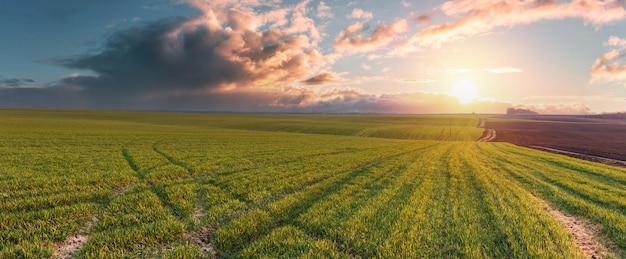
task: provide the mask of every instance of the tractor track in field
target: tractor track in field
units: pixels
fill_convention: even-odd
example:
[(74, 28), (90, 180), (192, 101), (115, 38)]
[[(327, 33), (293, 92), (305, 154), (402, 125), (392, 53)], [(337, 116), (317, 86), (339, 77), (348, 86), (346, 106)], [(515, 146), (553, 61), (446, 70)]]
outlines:
[[(188, 240), (197, 246), (203, 254), (207, 255), (210, 258), (217, 258), (216, 253), (210, 241), (211, 233), (215, 231), (209, 226), (199, 226), (198, 228), (192, 231), (184, 231), (182, 235), (184, 239)], [(205, 215), (205, 211), (202, 206), (198, 206), (194, 211), (192, 216), (193, 222), (199, 222), (201, 218)]]
[[(100, 214), (93, 216), (91, 220), (86, 223), (78, 232), (73, 235), (68, 236), (63, 243), (59, 243), (54, 246), (55, 250), (51, 258), (56, 259), (67, 259), (74, 258), (75, 253), (82, 249), (83, 245), (90, 240), (91, 236), (88, 234), (93, 226), (98, 223)], [(124, 194), (130, 189), (132, 185), (127, 185), (115, 191), (110, 198), (110, 201)]]
[(612, 243), (606, 238), (602, 238), (601, 229), (601, 225), (583, 217), (574, 215), (566, 215), (544, 200), (533, 195), (533, 196), (542, 206), (544, 211), (550, 215), (550, 216), (563, 224), (572, 235), (576, 244), (580, 249), (586, 258), (592, 258), (596, 259), (605, 258), (618, 258), (619, 250), (616, 245)]
[(475, 141), (480, 142), (489, 142), (494, 140), (497, 138), (497, 134), (495, 129), (490, 128), (486, 128), (486, 126), (487, 120), (483, 118), (480, 118), (479, 123), (477, 127), (480, 128), (484, 128), (484, 131), (482, 136), (477, 140)]
[[(608, 257), (609, 258), (617, 258), (617, 255), (621, 254), (616, 245), (612, 243), (606, 238), (602, 238), (601, 229), (601, 225), (581, 216), (571, 215), (566, 215), (544, 200), (536, 196), (532, 195), (542, 206), (544, 211), (553, 218), (561, 223), (572, 234), (574, 241), (586, 258), (592, 258), (596, 259)], [(529, 145), (528, 147), (539, 150), (554, 153), (605, 164), (626, 167), (626, 161), (619, 160), (579, 153), (541, 146)], [(495, 140), (497, 136), (496, 130), (491, 128), (486, 128), (487, 119), (481, 118), (477, 127), (485, 129), (484, 133), (476, 142), (489, 142)]]
[(64, 242), (57, 245), (55, 251), (51, 257), (51, 258), (56, 259), (65, 259), (74, 258), (74, 254), (81, 249), (84, 244), (89, 240), (91, 236), (87, 234), (91, 229), (98, 221), (98, 219), (95, 215), (78, 233), (68, 236)]

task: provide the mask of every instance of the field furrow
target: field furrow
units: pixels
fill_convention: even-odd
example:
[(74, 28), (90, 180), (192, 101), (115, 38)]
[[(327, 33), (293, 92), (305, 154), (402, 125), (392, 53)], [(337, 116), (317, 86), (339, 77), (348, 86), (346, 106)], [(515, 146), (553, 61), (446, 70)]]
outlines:
[[(0, 110), (7, 123), (0, 134), (0, 258), (48, 258), (53, 257), (92, 258), (505, 258), (582, 258), (582, 253), (566, 227), (545, 210), (537, 196), (563, 212), (600, 225), (602, 238), (626, 251), (626, 170), (501, 143), (476, 143), (483, 130), (476, 127), (478, 116), (302, 115), (272, 114), (243, 115), (74, 111)], [(616, 249), (614, 256), (626, 256)]]

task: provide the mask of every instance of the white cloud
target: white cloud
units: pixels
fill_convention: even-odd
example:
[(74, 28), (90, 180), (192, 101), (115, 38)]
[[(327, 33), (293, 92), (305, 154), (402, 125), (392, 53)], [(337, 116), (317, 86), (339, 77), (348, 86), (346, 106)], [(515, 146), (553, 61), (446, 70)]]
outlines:
[(317, 17), (320, 18), (332, 18), (333, 16), (331, 12), (331, 8), (325, 3), (326, 2), (320, 1), (317, 8)]
[(365, 11), (359, 8), (354, 8), (356, 9), (353, 9), (351, 14), (347, 17), (349, 18), (356, 19), (364, 19), (369, 20), (373, 18), (373, 13)]
[(609, 40), (603, 44), (606, 46), (610, 46), (623, 47), (621, 48), (626, 47), (626, 39), (620, 39), (619, 37), (615, 36), (610, 36)]
[(431, 79), (397, 79), (394, 81), (401, 83), (432, 83), (436, 81), (432, 79)]
[(371, 61), (372, 60), (374, 60), (379, 59), (383, 57), (383, 55), (377, 54), (369, 54), (367, 57), (367, 59)]
[(444, 72), (451, 74), (462, 74), (467, 73), (472, 71), (472, 69), (464, 68), (459, 68), (457, 69), (444, 69)]
[(522, 72), (522, 70), (517, 68), (509, 67), (500, 67), (496, 68), (487, 68), (483, 70), (490, 73), (518, 73)]

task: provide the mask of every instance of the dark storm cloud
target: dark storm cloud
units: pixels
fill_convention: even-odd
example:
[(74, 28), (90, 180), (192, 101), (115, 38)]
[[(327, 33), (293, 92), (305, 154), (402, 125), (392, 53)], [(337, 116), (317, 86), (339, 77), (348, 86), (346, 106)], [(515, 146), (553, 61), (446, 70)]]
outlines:
[[(289, 23), (274, 27), (271, 21), (282, 24), (282, 19), (264, 18), (250, 11), (238, 11), (234, 9), (224, 9), (215, 13), (208, 9), (201, 16), (164, 19), (119, 31), (107, 38), (99, 50), (79, 56), (53, 59), (46, 62), (76, 70), (89, 70), (96, 75), (73, 75), (39, 88), (0, 88), (0, 106), (117, 109), (221, 111), (245, 112), (249, 111), (266, 112), (384, 112), (400, 113), (415, 112), (433, 113), (442, 101), (449, 102), (437, 96), (429, 95), (414, 96), (392, 95), (377, 96), (365, 93), (361, 90), (348, 88), (316, 90), (305, 87), (347, 82), (338, 73), (328, 72), (330, 57), (323, 56), (317, 46), (319, 39), (318, 30), (306, 19), (295, 19)], [(354, 44), (367, 48), (378, 46), (382, 42), (387, 42), (395, 32), (404, 30), (407, 21), (403, 20), (388, 24), (379, 25), (371, 37), (360, 41), (353, 40)], [(306, 11), (302, 6), (293, 10), (295, 16), (302, 18)]]
[[(253, 14), (228, 9), (222, 22), (207, 16), (164, 19), (117, 32), (108, 37), (99, 51), (74, 57), (50, 59), (45, 62), (73, 69), (93, 71), (97, 76), (83, 76), (67, 77), (51, 84), (48, 88), (30, 91), (13, 91), (2, 95), (25, 101), (29, 95), (38, 96), (49, 94), (54, 98), (56, 93), (71, 90), (71, 94), (79, 96), (89, 108), (149, 109), (178, 109), (179, 105), (193, 110), (214, 109), (239, 109), (241, 105), (248, 107), (275, 107), (298, 106), (311, 101), (315, 93), (302, 89), (296, 90), (291, 86), (307, 77), (324, 62), (324, 58), (313, 45), (312, 40), (305, 34), (290, 35), (286, 30), (274, 29), (259, 31), (249, 25), (257, 19)], [(36, 98), (44, 103), (47, 98)], [(230, 101), (223, 103), (222, 98)]]
[(34, 80), (26, 78), (19, 79), (13, 78), (4, 78), (0, 75), (0, 88), (19, 88), (32, 87), (32, 86), (35, 82)]

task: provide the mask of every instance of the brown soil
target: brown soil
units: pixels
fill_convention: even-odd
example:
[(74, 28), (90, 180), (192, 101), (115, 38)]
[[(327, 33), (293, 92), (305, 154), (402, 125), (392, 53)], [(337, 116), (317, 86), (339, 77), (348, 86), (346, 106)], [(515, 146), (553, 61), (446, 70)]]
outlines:
[[(536, 146), (550, 148), (582, 154), (618, 160), (626, 161), (626, 121), (618, 120), (607, 120), (591, 119), (581, 116), (525, 116), (515, 118), (528, 120), (526, 121), (501, 121), (489, 120), (486, 124), (486, 128), (491, 128), (496, 130), (497, 136), (494, 141), (501, 142), (507, 142), (526, 147)], [(591, 160), (591, 159), (583, 157), (578, 157), (581, 158)]]
[(83, 233), (87, 233), (98, 220), (98, 217), (93, 217), (91, 221), (90, 221), (81, 229), (80, 233), (68, 237), (62, 244), (58, 244), (56, 250), (51, 258), (60, 259), (66, 259), (73, 258), (73, 254), (81, 249), (84, 243), (85, 243), (89, 240), (90, 236)]
[[(214, 251), (210, 242), (209, 237), (212, 231), (210, 227), (205, 226), (197, 229), (198, 230), (183, 233), (183, 238), (189, 240), (201, 249), (202, 253), (206, 255), (211, 258), (216, 258), (215, 250)], [(204, 209), (200, 205), (194, 212), (192, 217), (197, 223), (200, 219), (204, 214)]]
[[(536, 116), (502, 116), (506, 119), (522, 119), (526, 121), (497, 121), (491, 120), (485, 123), (481, 119), (480, 123), (487, 129), (493, 129), (498, 133), (493, 141), (510, 143), (596, 162), (626, 167), (626, 119), (605, 119), (597, 117), (575, 116)], [(617, 258), (620, 252), (616, 245), (606, 238), (602, 238), (601, 225), (579, 216), (569, 216), (556, 209), (543, 200), (535, 197), (543, 206), (545, 211), (564, 225), (572, 234), (576, 243), (587, 258)]]
[(207, 227), (201, 227), (197, 230), (192, 232), (187, 232), (183, 233), (183, 238), (192, 241), (195, 245), (199, 247), (203, 254), (207, 255), (211, 258), (216, 258), (215, 252), (212, 247), (210, 243), (209, 237), (211, 233), (211, 229)]

